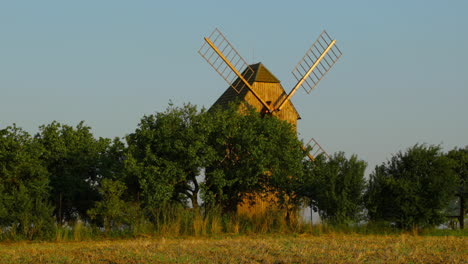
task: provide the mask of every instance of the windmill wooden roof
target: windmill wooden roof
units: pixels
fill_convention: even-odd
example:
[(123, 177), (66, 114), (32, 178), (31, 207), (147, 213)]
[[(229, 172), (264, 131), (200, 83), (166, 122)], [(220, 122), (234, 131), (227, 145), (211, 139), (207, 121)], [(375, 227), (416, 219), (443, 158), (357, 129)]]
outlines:
[[(277, 104), (284, 99), (287, 95), (280, 83), (280, 81), (261, 63), (249, 65), (254, 72), (253, 76), (248, 81), (254, 88), (258, 92), (262, 93), (265, 97), (263, 100), (267, 102), (271, 102), (273, 105)], [(248, 99), (250, 93), (248, 88), (244, 87), (239, 93), (231, 87), (228, 87), (224, 93), (219, 97), (212, 107), (218, 106), (225, 107), (232, 102), (246, 101), (250, 104)], [(285, 108), (281, 112), (289, 110), (293, 112), (296, 120), (301, 118), (299, 114), (292, 103), (288, 101)], [(254, 85), (254, 83), (271, 84), (269, 85), (262, 85), (260, 86)], [(233, 83), (240, 83), (239, 78)], [(242, 75), (245, 76), (245, 70)]]
[(253, 78), (249, 81), (252, 85), (253, 82), (261, 82), (276, 83), (280, 83), (281, 82), (261, 63), (256, 63), (258, 64), (254, 64), (250, 65), (250, 67), (254, 72)]

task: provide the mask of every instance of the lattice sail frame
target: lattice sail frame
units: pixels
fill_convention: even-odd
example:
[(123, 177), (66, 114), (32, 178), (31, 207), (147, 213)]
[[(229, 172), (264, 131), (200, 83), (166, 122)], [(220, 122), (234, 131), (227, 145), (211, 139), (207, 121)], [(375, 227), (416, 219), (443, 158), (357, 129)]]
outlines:
[(340, 50), (335, 44), (335, 40), (332, 39), (325, 30), (324, 30), (299, 62), (292, 72), (297, 81), (300, 81), (315, 64), (318, 63), (309, 75), (308, 75), (300, 86), (308, 93), (310, 93), (336, 62), (342, 56), (342, 52)]
[(308, 153), (307, 153), (309, 157), (312, 161), (314, 161), (316, 157), (323, 154), (324, 155), (328, 158), (330, 158), (329, 154), (325, 151), (317, 141), (313, 138), (311, 138), (307, 144), (302, 148), (305, 150), (310, 149)]
[[(224, 56), (239, 73), (241, 73), (244, 78), (247, 82), (250, 82), (254, 76), (254, 71), (221, 32), (216, 28), (207, 39), (209, 39), (212, 43)], [(238, 77), (234, 71), (229, 66), (218, 54), (212, 46), (211, 47), (206, 41), (199, 50), (198, 52), (233, 89), (239, 94), (243, 89), (248, 85), (240, 80), (237, 82)]]

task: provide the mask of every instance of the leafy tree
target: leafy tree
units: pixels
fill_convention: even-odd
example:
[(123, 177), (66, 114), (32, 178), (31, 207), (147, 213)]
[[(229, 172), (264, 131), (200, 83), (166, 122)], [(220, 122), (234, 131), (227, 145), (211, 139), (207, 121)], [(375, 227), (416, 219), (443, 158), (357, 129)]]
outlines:
[(54, 227), (53, 224), (52, 212), (53, 208), (48, 202), (49, 192), (48, 172), (39, 159), (42, 149), (40, 145), (36, 144), (28, 134), (15, 126), (0, 130), (0, 228), (8, 228), (12, 234), (19, 234), (30, 239), (37, 237), (49, 237), (52, 233)]
[(104, 178), (101, 182), (98, 189), (102, 199), (101, 201), (95, 202), (95, 205), (92, 209), (88, 210), (88, 214), (92, 220), (100, 220), (103, 224), (105, 230), (107, 231), (131, 224), (133, 206), (129, 203), (124, 201), (122, 198), (126, 188), (125, 184), (122, 182)]
[(339, 152), (327, 159), (322, 155), (317, 157), (315, 162), (305, 162), (305, 172), (304, 183), (299, 190), (300, 194), (308, 198), (311, 202), (312, 207), (319, 212), (321, 218), (326, 221), (335, 224), (346, 224), (359, 221), (363, 210), (363, 196), (366, 185), (364, 174), (367, 164), (363, 161), (358, 159), (356, 155), (352, 155), (348, 160), (343, 152)]
[[(206, 171), (206, 181), (204, 187), (204, 200), (208, 206), (220, 206), (224, 212), (235, 212), (239, 204), (246, 200), (252, 194), (262, 195), (268, 192), (273, 193), (272, 188), (279, 187), (286, 187), (287, 177), (295, 177), (302, 173), (301, 166), (301, 161), (304, 156), (292, 126), (286, 122), (270, 116), (263, 117), (256, 112), (248, 108), (242, 113), (237, 112), (237, 108), (233, 106), (227, 109), (214, 109), (209, 112), (209, 125), (211, 129), (209, 144), (215, 151), (216, 155), (213, 161)], [(281, 189), (277, 188), (277, 193), (284, 203), (284, 194), (290, 192), (288, 188)]]
[[(298, 184), (304, 176), (303, 164), (302, 163), (307, 154), (302, 150), (302, 142), (299, 141), (294, 127), (289, 123), (270, 116), (264, 116), (260, 121), (258, 132), (258, 137), (262, 138), (260, 147), (263, 154), (262, 162), (266, 162), (265, 166), (268, 170), (266, 179), (266, 187), (261, 190), (269, 194), (272, 190), (276, 195), (278, 203), (282, 208), (287, 210), (286, 220), (290, 220), (290, 215), (298, 210), (302, 203), (302, 198), (297, 193), (299, 185)], [(259, 117), (254, 115), (253, 119)]]
[(197, 178), (210, 159), (212, 153), (207, 143), (208, 128), (205, 122), (205, 110), (198, 111), (195, 106), (188, 104), (180, 108), (170, 105), (165, 112), (143, 117), (137, 130), (127, 137), (128, 146), (128, 156), (126, 162), (126, 167), (131, 178), (138, 179), (137, 197), (140, 191), (146, 207), (150, 209), (158, 208), (168, 202), (179, 202), (185, 205), (189, 199), (194, 208), (198, 208), (198, 194), (201, 186)]
[(109, 139), (95, 139), (90, 131), (91, 127), (85, 126), (82, 121), (74, 128), (54, 121), (48, 125), (40, 127), (40, 131), (35, 138), (44, 148), (41, 158), (50, 173), (51, 199), (55, 207), (55, 215), (58, 223), (78, 217), (86, 218), (86, 212), (92, 207), (94, 202), (98, 199), (98, 193), (96, 188), (98, 179), (103, 176), (102, 154), (106, 152), (110, 143)]
[(110, 179), (124, 181), (126, 178), (124, 162), (125, 163), (127, 149), (124, 143), (118, 138), (114, 138), (112, 142), (104, 140), (105, 144), (104, 152), (100, 154), (100, 167), (99, 172), (103, 179), (106, 178)]
[(370, 219), (376, 221), (382, 220), (391, 222), (401, 228), (428, 227), (440, 224), (444, 221), (443, 209), (447, 206), (453, 194), (456, 182), (456, 177), (452, 170), (452, 163), (442, 152), (440, 146), (417, 145), (408, 149), (405, 153), (400, 152), (395, 155), (385, 164), (377, 166), (371, 175), (366, 195), (366, 205)]
[(464, 228), (464, 219), (468, 207), (468, 203), (465, 202), (468, 197), (468, 145), (467, 147), (458, 149), (456, 148), (448, 152), (447, 157), (452, 160), (453, 164), (453, 169), (455, 173), (458, 177), (457, 189), (454, 194), (459, 198), (459, 213), (458, 218), (461, 230)]

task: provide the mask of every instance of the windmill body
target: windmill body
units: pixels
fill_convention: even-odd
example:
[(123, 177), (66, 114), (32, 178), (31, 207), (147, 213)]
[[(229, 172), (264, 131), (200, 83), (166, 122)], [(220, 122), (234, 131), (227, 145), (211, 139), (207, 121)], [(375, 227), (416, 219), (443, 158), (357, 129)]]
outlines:
[[(249, 67), (254, 71), (252, 78), (250, 78), (249, 83), (254, 91), (263, 98), (266, 103), (270, 105), (274, 105), (283, 100), (287, 95), (279, 80), (261, 63), (249, 65)], [(225, 107), (232, 102), (244, 102), (255, 109), (259, 112), (265, 114), (269, 112), (264, 105), (257, 99), (249, 89), (243, 89), (237, 92), (241, 83), (239, 78), (235, 80), (237, 87), (233, 87), (229, 86), (221, 96), (217, 100), (212, 107), (216, 107), (218, 106)], [(282, 111), (274, 112), (272, 113), (281, 120), (285, 120), (295, 127), (297, 126), (297, 120), (300, 119), (300, 115), (290, 100), (283, 107)]]
[[(260, 96), (269, 105), (273, 105), (277, 104), (286, 98), (287, 94), (280, 82), (262, 63), (248, 65), (254, 71), (250, 79), (249, 77), (249, 83), (254, 92)], [(244, 103), (253, 108), (258, 112), (262, 114), (268, 114), (268, 110), (256, 97), (251, 90), (246, 88), (242, 89), (242, 83), (239, 77), (234, 82), (234, 87), (229, 86), (221, 96), (216, 101), (211, 107), (227, 107), (231, 103), (238, 103), (241, 112), (242, 107), (245, 107)], [(272, 209), (272, 201), (276, 200), (273, 190), (271, 193), (262, 196), (256, 195), (252, 195), (246, 199), (244, 203), (237, 208), (237, 212), (242, 215), (247, 215), (251, 216), (263, 214), (267, 210)], [(293, 125), (295, 130), (297, 126), (297, 122), (300, 117), (292, 102), (288, 100), (281, 111), (270, 113), (280, 119), (288, 122)], [(243, 76), (247, 75), (245, 70)], [(255, 202), (251, 206), (251, 201)]]

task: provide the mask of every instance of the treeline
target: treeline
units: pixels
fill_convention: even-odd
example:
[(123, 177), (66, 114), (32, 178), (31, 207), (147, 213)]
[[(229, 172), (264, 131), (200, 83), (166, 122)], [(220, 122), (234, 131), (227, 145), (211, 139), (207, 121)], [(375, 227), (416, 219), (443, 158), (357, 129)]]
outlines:
[[(388, 161), (376, 167), (367, 181), (364, 176), (367, 163), (354, 155), (348, 158), (341, 152), (329, 157), (319, 156), (314, 163), (307, 159), (293, 127), (286, 122), (248, 110), (239, 115), (235, 107), (206, 111), (189, 104), (180, 107), (169, 105), (166, 111), (143, 117), (135, 131), (121, 139), (94, 138), (90, 127), (81, 122), (75, 127), (56, 122), (41, 126), (34, 137), (14, 125), (0, 130), (0, 238), (49, 239), (77, 224), (95, 233), (142, 234), (164, 232), (195, 235), (200, 233), (273, 231), (283, 228), (296, 231), (300, 224), (298, 209), (310, 205), (326, 223), (339, 226), (363, 223), (378, 223), (403, 229), (433, 227), (445, 222), (450, 205), (459, 207), (459, 220), (462, 227), (466, 208), (468, 161), (468, 148), (456, 148), (444, 154), (439, 146), (417, 145), (396, 154)], [(268, 200), (272, 206), (263, 212), (263, 217), (237, 214), (239, 206), (254, 205), (260, 198)]]

